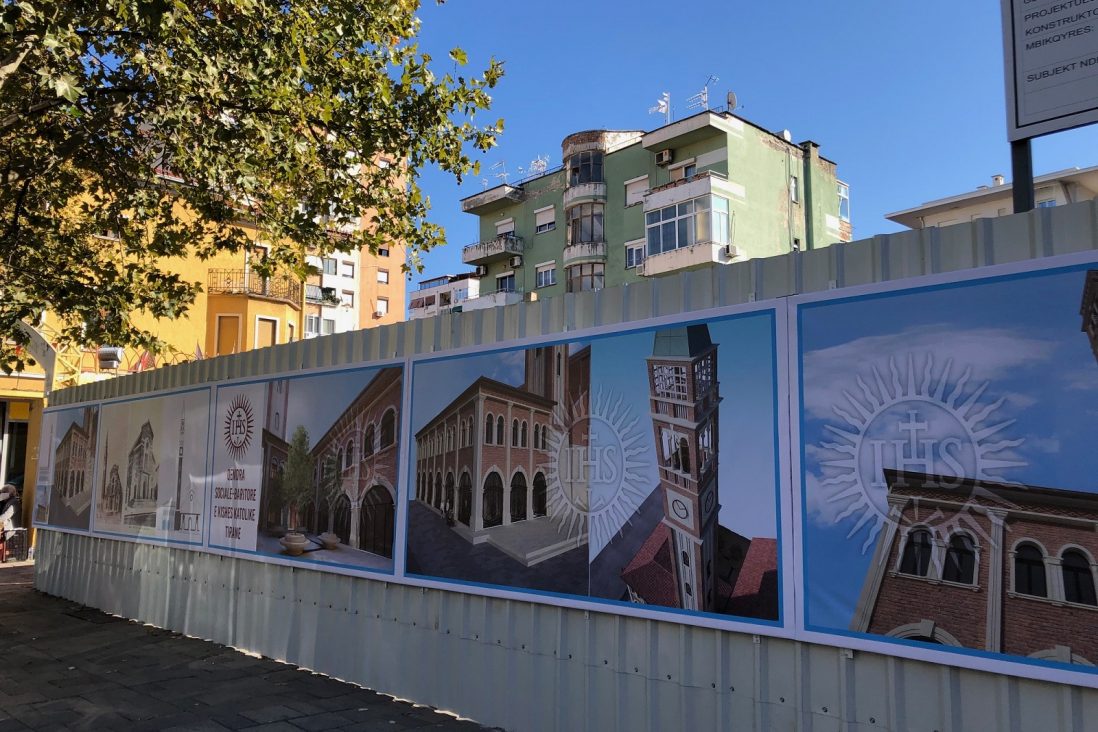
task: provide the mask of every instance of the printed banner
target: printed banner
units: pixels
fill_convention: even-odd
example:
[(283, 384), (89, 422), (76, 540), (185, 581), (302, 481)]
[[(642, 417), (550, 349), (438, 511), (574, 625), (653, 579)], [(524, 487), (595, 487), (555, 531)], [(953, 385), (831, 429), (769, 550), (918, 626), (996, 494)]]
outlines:
[(99, 408), (95, 405), (50, 412), (44, 415), (39, 453), (33, 521), (36, 525), (51, 526), (84, 531), (89, 529), (95, 472), (95, 455), (99, 422)]
[(144, 538), (201, 544), (203, 538), (209, 411), (209, 389), (202, 389), (168, 395), (107, 404), (102, 407), (102, 435), (99, 445), (94, 530), (100, 533), (139, 536)]
[(527, 348), (459, 356), (415, 364), (412, 393), (414, 495), (410, 495), (406, 572), (413, 575), (610, 602), (782, 624), (775, 313), (768, 310), (736, 317)]
[(1098, 660), (1098, 562), (1098, 458), (1089, 429), (1098, 423), (1098, 268), (1089, 265), (851, 297), (818, 298), (799, 307), (803, 530), (804, 628), (845, 638), (878, 640), (885, 651), (907, 655), (913, 649), (947, 650), (975, 659), (1012, 657), (1032, 663), (1091, 671)]
[(219, 388), (217, 398), (218, 441), (215, 445), (211, 545), (355, 569), (391, 572), (398, 477), (399, 430), (401, 422), (402, 366), (332, 372)]

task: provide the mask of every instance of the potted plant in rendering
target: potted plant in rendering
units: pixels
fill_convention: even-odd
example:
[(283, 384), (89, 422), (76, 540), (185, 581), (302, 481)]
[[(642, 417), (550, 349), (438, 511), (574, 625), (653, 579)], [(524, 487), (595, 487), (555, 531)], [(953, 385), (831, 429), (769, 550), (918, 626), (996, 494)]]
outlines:
[(289, 531), (278, 541), (289, 555), (294, 556), (300, 556), (305, 550), (310, 543), (303, 533), (296, 531)]

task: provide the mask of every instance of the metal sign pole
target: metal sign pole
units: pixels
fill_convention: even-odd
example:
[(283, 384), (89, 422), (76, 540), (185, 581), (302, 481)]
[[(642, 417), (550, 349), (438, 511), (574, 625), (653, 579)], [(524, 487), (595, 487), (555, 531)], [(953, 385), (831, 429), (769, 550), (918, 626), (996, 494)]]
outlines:
[(1011, 141), (1012, 175), (1013, 203), (1014, 213), (1023, 213), (1035, 208), (1035, 196), (1032, 157), (1032, 147), (1030, 138)]

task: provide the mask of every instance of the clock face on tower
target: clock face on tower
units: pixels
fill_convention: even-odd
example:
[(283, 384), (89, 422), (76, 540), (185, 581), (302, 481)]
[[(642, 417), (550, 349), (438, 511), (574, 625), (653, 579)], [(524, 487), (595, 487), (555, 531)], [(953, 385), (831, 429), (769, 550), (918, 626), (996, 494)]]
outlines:
[(674, 499), (671, 504), (675, 516), (680, 519), (686, 519), (689, 515), (689, 509), (685, 502), (680, 499)]
[(705, 496), (703, 505), (705, 517), (709, 515), (713, 508), (715, 503), (715, 490), (710, 490)]
[(691, 527), (695, 521), (695, 513), (697, 506), (694, 499), (674, 491), (667, 490), (666, 501), (666, 514), (667, 518), (680, 523), (687, 527)]

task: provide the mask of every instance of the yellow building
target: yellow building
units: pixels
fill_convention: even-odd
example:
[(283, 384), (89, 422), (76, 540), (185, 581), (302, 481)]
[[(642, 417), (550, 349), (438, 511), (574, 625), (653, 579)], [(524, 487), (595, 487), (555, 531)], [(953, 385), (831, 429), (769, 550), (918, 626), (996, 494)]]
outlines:
[[(0, 484), (10, 482), (24, 486), (24, 525), (29, 525), (42, 412), (51, 389), (74, 385), (196, 359), (231, 354), (306, 338), (402, 321), (405, 297), (404, 247), (395, 245), (374, 255), (367, 251), (337, 251), (324, 258), (309, 258), (323, 272), (307, 284), (288, 274), (263, 279), (251, 270), (249, 257), (263, 256), (261, 244), (254, 252), (223, 253), (205, 260), (195, 257), (169, 259), (163, 267), (203, 287), (185, 316), (171, 321), (137, 317), (137, 323), (168, 343), (169, 351), (157, 354), (126, 348), (118, 369), (101, 370), (96, 347), (50, 352), (55, 333), (56, 317), (48, 313), (36, 330), (42, 337), (29, 350), (39, 363), (13, 376), (0, 375)], [(53, 359), (53, 384), (47, 384), (45, 365)]]

